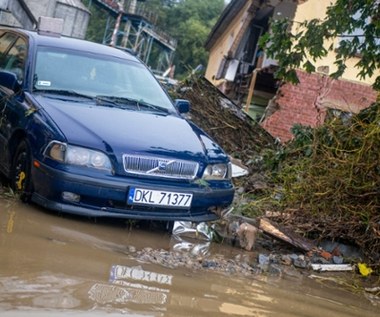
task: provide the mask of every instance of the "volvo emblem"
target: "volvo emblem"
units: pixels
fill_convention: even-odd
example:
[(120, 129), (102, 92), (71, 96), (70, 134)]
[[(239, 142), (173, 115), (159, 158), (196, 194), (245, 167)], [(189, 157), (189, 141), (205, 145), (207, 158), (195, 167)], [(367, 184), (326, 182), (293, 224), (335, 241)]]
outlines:
[(158, 170), (161, 171), (165, 171), (167, 166), (167, 162), (165, 161), (159, 161), (158, 166)]
[(157, 165), (156, 167), (152, 169), (147, 171), (146, 173), (149, 174), (159, 171), (157, 172), (165, 172), (167, 170), (168, 166), (176, 162), (176, 160), (171, 160), (169, 161), (158, 161)]

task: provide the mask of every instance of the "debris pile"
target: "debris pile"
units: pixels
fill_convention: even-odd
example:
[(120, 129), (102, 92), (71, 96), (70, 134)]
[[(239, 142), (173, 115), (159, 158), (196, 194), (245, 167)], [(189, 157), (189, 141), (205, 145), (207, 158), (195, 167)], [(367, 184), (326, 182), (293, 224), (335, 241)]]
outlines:
[[(276, 153), (278, 159), (276, 181), (278, 188), (276, 192), (277, 199), (273, 199), (273, 208), (282, 213), (276, 220), (314, 239), (327, 239), (344, 241), (359, 246), (375, 266), (379, 266), (380, 254), (380, 103), (375, 104), (356, 115), (332, 116), (321, 126), (315, 129), (299, 126), (294, 128), (295, 139), (284, 147), (280, 156)], [(257, 204), (252, 208), (260, 208)]]
[(203, 129), (222, 146), (228, 154), (241, 160), (250, 170), (250, 175), (239, 179), (238, 187), (244, 187), (240, 194), (250, 193), (255, 195), (254, 200), (249, 200), (242, 209), (243, 215), (252, 218), (261, 217), (270, 211), (277, 215), (271, 219), (296, 232), (317, 242), (327, 239), (340, 241), (359, 246), (371, 263), (380, 263), (380, 110), (379, 102), (356, 115), (344, 114), (339, 116), (331, 115), (322, 126), (315, 129), (299, 126), (293, 128), (294, 139), (280, 148), (272, 137), (257, 123), (247, 115), (204, 78), (189, 77), (177, 87), (173, 97), (190, 100), (192, 106), (190, 119)]
[(174, 93), (176, 98), (188, 99), (191, 103), (191, 120), (200, 127), (208, 134), (229, 154), (247, 164), (254, 158), (260, 155), (262, 150), (266, 148), (275, 148), (273, 137), (256, 122), (247, 115), (236, 105), (225, 96), (214, 86), (206, 79), (202, 77), (191, 76), (179, 85)]

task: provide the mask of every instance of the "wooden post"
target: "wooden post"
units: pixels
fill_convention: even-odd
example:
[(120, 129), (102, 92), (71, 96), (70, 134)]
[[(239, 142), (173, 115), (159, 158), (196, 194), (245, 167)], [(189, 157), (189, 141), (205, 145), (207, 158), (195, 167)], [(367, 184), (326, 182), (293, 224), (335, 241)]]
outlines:
[(249, 107), (251, 103), (253, 95), (255, 85), (257, 76), (257, 74), (261, 69), (262, 68), (257, 68), (253, 70), (252, 75), (252, 76), (248, 91), (248, 95), (245, 107), (245, 112), (248, 113)]

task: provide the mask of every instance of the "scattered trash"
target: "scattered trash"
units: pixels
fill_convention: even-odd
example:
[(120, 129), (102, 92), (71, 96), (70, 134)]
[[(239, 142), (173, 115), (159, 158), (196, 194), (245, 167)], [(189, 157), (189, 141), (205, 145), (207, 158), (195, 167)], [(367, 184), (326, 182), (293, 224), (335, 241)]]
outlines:
[(214, 236), (214, 229), (210, 227), (207, 223), (203, 222), (199, 223), (195, 223), (184, 221), (176, 221), (173, 226), (172, 233), (173, 246), (172, 247), (174, 251), (183, 251), (188, 253), (194, 256), (206, 256), (209, 252), (210, 246)]
[(197, 243), (190, 242), (186, 241), (175, 241), (174, 239), (174, 243), (172, 247), (173, 251), (177, 251), (186, 252), (192, 255), (193, 256), (205, 256), (209, 253), (211, 242)]
[(172, 233), (175, 236), (179, 237), (183, 237), (201, 240), (207, 241), (211, 241), (213, 238), (213, 234), (214, 230), (206, 223), (204, 222), (198, 223), (194, 223), (186, 221), (175, 221), (173, 226)]
[(361, 275), (365, 277), (369, 275), (374, 271), (370, 268), (364, 263), (358, 263), (358, 268)]
[(349, 264), (311, 264), (312, 269), (315, 271), (321, 271), (319, 272), (328, 271), (337, 271), (335, 272), (342, 271), (351, 271), (353, 270), (353, 266)]
[(232, 157), (230, 157), (231, 164), (232, 170), (232, 177), (234, 178), (248, 175), (249, 173), (248, 169), (246, 166), (245, 167), (241, 161)]
[[(327, 240), (324, 240), (320, 242), (319, 247), (335, 256), (341, 256), (345, 258), (355, 259), (359, 259), (363, 257), (362, 253), (358, 247), (352, 245), (348, 245), (340, 242)], [(340, 263), (335, 263), (338, 264)]]
[(330, 261), (332, 257), (332, 254), (331, 253), (326, 251), (322, 249), (319, 249), (321, 250), (317, 250), (319, 251), (317, 252), (319, 256), (328, 261)]
[(232, 163), (231, 165), (232, 169), (232, 177), (234, 178), (248, 175), (249, 174), (248, 170), (241, 167)]

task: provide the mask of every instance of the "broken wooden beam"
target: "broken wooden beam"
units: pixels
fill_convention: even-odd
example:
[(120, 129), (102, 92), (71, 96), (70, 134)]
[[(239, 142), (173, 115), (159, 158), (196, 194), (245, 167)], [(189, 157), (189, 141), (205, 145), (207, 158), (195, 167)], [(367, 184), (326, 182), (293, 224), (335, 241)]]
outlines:
[(260, 221), (259, 227), (263, 232), (268, 234), (280, 240), (290, 244), (295, 247), (301, 249), (305, 251), (310, 251), (317, 248), (315, 244), (311, 241), (299, 235), (284, 228), (280, 228), (280, 226), (271, 222), (266, 218), (261, 218)]

